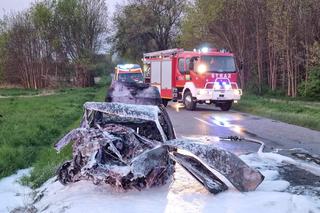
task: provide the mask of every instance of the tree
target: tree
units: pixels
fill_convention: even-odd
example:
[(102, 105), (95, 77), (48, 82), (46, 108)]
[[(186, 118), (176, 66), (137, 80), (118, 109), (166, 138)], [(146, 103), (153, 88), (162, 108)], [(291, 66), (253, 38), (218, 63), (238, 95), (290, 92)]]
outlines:
[(155, 50), (163, 50), (174, 46), (176, 37), (178, 33), (182, 15), (185, 7), (185, 0), (131, 0), (129, 4), (118, 8), (117, 12), (113, 19), (114, 27), (116, 31), (112, 39), (113, 41), (113, 50), (118, 53), (123, 57), (133, 60), (138, 60), (142, 58), (142, 53)]
[(9, 21), (8, 37), (9, 37), (7, 44), (6, 75), (7, 80), (13, 83), (19, 83), (28, 88), (36, 88), (34, 89), (43, 88), (49, 86), (49, 76), (53, 62), (54, 49), (51, 44), (53, 40), (54, 31), (52, 30), (54, 25), (53, 20), (53, 16), (50, 2), (39, 2), (31, 7), (28, 11), (11, 17)]
[(6, 48), (5, 49), (8, 39), (8, 37), (6, 31), (6, 25), (4, 21), (2, 20), (0, 20), (0, 84), (3, 81), (4, 69), (5, 66)]
[(223, 1), (219, 1), (215, 0), (216, 1), (204, 0), (199, 0), (190, 5), (186, 9), (186, 13), (184, 18), (182, 22), (182, 31), (179, 37), (179, 41), (183, 47), (189, 49), (193, 49), (196, 47), (200, 46), (205, 43), (210, 44), (216, 47), (219, 45), (223, 46), (223, 42), (217, 41), (218, 37), (219, 37), (218, 33), (214, 34), (210, 32), (209, 25), (213, 23), (216, 19), (217, 20), (219, 15), (223, 9), (223, 5), (224, 5)]
[(313, 100), (320, 101), (320, 66), (316, 66), (318, 67), (313, 67), (308, 70), (309, 74), (309, 78), (308, 81), (302, 81), (300, 85), (299, 86), (299, 94), (304, 97), (312, 98)]
[(107, 29), (107, 8), (104, 0), (88, 1), (90, 0), (44, 0), (36, 3), (28, 10), (22, 13), (10, 17), (7, 22), (8, 26), (6, 32), (8, 39), (4, 48), (6, 53), (5, 62), (5, 75), (7, 80), (12, 83), (19, 83), (28, 88), (42, 88), (50, 86), (55, 86), (61, 80), (70, 82), (74, 85), (83, 87), (90, 86), (94, 83), (93, 81), (94, 71), (91, 69), (94, 57), (98, 52), (104, 40)]
[[(252, 59), (249, 60), (247, 49), (252, 49), (252, 41), (254, 41), (252, 30), (254, 25), (251, 17), (247, 15), (249, 12), (248, 6), (250, 2), (248, 0), (244, 1), (230, 0), (232, 1), (224, 0), (223, 1), (217, 0), (196, 0), (194, 6), (194, 8), (189, 10), (190, 12), (185, 16), (191, 18), (191, 22), (186, 21), (182, 33), (182, 37), (187, 36), (188, 34), (188, 28), (194, 29), (194, 27), (201, 37), (199, 41), (207, 40), (209, 38), (216, 48), (223, 47), (235, 53), (237, 59), (238, 65), (243, 64), (243, 70), (241, 71), (240, 78), (241, 86), (245, 88), (250, 69), (252, 69), (252, 63), (250, 63)], [(190, 23), (192, 27), (188, 26)], [(183, 41), (187, 40), (182, 38)]]
[(298, 92), (301, 96), (306, 97), (312, 98), (316, 100), (320, 100), (320, 46), (319, 42), (315, 42), (309, 49), (308, 54), (309, 52), (308, 59), (308, 68), (306, 71), (306, 76), (305, 80), (300, 83)]
[(55, 17), (57, 29), (59, 35), (60, 45), (60, 51), (75, 63), (75, 73), (76, 75), (74, 81), (77, 85), (83, 87), (93, 85), (93, 73), (89, 73), (88, 67), (92, 61), (94, 55), (100, 49), (107, 30), (107, 8), (104, 0), (98, 0), (94, 1), (86, 0), (59, 0), (56, 5)]

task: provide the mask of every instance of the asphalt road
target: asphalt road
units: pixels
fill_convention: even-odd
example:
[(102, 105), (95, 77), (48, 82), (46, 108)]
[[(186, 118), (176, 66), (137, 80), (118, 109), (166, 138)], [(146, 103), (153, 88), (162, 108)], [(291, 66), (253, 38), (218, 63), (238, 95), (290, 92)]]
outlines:
[(266, 146), (265, 151), (270, 151), (276, 149), (285, 149), (302, 148), (311, 153), (318, 154), (320, 153), (320, 132), (270, 119), (265, 118), (231, 110), (232, 111), (224, 112), (211, 105), (198, 105), (197, 111), (188, 111), (184, 109), (182, 104), (174, 103), (170, 102), (167, 108), (167, 110), (173, 123), (177, 136), (181, 137), (185, 136), (199, 138), (203, 139), (209, 143), (217, 143), (224, 148), (237, 153), (244, 153), (256, 151), (259, 147), (259, 145), (243, 142), (218, 142), (217, 137), (235, 135), (243, 137), (251, 138), (260, 140), (264, 142)]

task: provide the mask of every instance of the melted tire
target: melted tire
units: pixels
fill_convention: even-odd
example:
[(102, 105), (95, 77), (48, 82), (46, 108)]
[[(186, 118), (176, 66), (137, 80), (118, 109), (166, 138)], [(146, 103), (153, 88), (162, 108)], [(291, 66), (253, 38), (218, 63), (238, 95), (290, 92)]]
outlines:
[(165, 99), (162, 99), (162, 103), (164, 107), (167, 107), (169, 100)]

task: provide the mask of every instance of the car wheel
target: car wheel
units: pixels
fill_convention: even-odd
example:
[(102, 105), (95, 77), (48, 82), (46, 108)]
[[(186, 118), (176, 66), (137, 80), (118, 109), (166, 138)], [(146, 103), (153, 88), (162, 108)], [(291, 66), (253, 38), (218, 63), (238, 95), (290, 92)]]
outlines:
[(229, 102), (221, 103), (220, 106), (221, 110), (224, 111), (229, 111), (232, 105), (232, 101), (227, 101)]

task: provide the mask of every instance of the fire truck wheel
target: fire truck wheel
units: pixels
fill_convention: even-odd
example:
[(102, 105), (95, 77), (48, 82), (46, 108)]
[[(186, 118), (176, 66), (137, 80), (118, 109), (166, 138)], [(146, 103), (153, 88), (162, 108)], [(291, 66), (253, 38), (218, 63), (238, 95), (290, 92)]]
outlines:
[(184, 93), (183, 102), (187, 110), (195, 110), (196, 108), (196, 102), (193, 100), (192, 95), (190, 91), (187, 91)]
[(232, 101), (230, 101), (220, 104), (220, 107), (222, 111), (229, 111), (232, 105)]
[(162, 99), (162, 104), (166, 107), (167, 107), (169, 100), (165, 99)]

